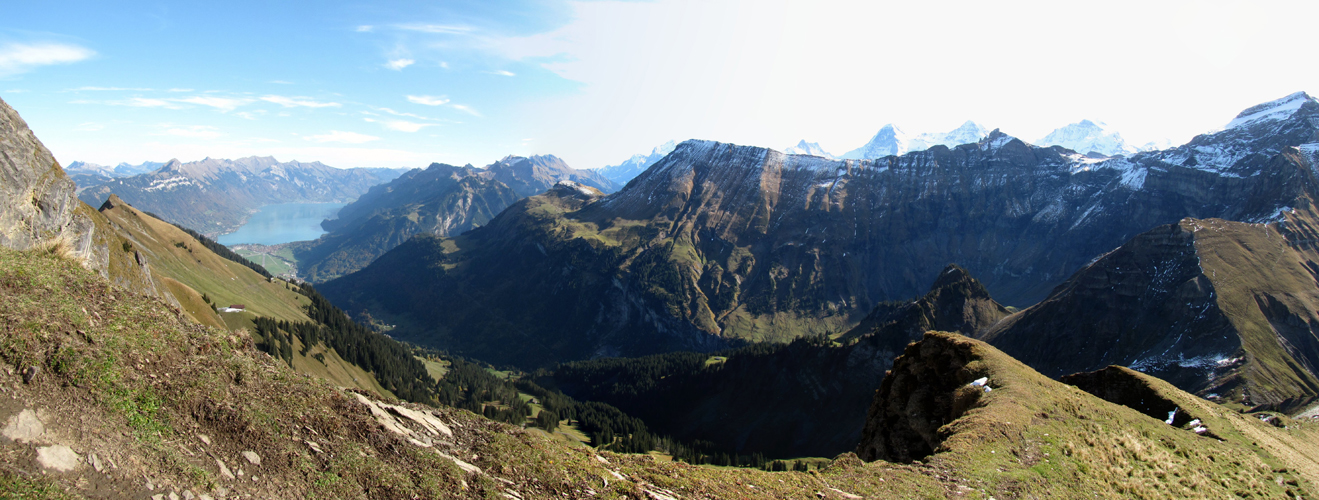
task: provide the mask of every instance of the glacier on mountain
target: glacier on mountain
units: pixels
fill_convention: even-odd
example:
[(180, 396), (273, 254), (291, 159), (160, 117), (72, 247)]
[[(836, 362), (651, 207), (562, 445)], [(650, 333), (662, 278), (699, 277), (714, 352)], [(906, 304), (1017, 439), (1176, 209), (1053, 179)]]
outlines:
[(937, 145), (942, 145), (950, 147), (954, 147), (958, 145), (976, 143), (988, 136), (990, 131), (973, 121), (968, 120), (956, 129), (943, 133), (923, 133), (908, 141), (907, 147), (908, 151), (921, 151)]
[(786, 154), (797, 155), (807, 155), (833, 159), (835, 157), (826, 151), (816, 142), (808, 142), (802, 139), (797, 145), (786, 148), (782, 151)]
[(1137, 148), (1127, 145), (1119, 133), (1111, 129), (1107, 124), (1084, 119), (1078, 122), (1056, 129), (1044, 137), (1034, 142), (1040, 147), (1061, 146), (1083, 154), (1094, 152), (1109, 156), (1132, 154), (1138, 152)]
[(963, 144), (976, 143), (990, 134), (988, 130), (973, 121), (967, 121), (957, 128), (948, 132), (940, 133), (924, 133), (913, 136), (904, 132), (894, 124), (888, 124), (881, 128), (866, 145), (848, 152), (841, 158), (852, 159), (874, 159), (889, 156), (898, 156), (911, 151), (922, 151), (937, 145), (953, 147)]

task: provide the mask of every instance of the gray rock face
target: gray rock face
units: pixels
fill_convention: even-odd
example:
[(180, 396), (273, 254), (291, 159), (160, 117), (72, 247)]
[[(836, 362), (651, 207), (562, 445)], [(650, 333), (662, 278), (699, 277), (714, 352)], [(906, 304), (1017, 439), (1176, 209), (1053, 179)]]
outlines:
[(71, 252), (85, 262), (88, 267), (105, 272), (106, 257), (93, 246), (94, 221), (85, 213), (78, 213), (81, 204), (74, 194), (76, 186), (64, 173), (61, 167), (47, 148), (38, 140), (15, 110), (0, 99), (0, 208), (0, 245), (17, 249), (27, 249), (53, 241), (63, 241)]

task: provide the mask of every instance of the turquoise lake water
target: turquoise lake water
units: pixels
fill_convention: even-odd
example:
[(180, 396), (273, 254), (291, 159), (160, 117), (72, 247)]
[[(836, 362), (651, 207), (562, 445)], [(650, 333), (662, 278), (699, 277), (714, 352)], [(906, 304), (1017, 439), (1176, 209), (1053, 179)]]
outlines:
[(216, 240), (219, 244), (228, 245), (250, 243), (268, 245), (297, 241), (312, 240), (325, 233), (320, 226), (321, 220), (334, 216), (346, 203), (286, 203), (262, 207), (249, 221), (235, 232), (219, 236)]

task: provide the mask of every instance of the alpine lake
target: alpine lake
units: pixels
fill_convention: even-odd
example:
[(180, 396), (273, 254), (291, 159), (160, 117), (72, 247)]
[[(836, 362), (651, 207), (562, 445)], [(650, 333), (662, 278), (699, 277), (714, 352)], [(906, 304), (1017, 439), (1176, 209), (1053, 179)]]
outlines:
[(217, 242), (230, 247), (238, 254), (266, 268), (271, 274), (289, 277), (297, 275), (297, 261), (291, 250), (283, 244), (299, 241), (313, 240), (326, 233), (319, 224), (325, 219), (334, 216), (346, 203), (287, 203), (264, 206), (236, 231), (215, 238)]

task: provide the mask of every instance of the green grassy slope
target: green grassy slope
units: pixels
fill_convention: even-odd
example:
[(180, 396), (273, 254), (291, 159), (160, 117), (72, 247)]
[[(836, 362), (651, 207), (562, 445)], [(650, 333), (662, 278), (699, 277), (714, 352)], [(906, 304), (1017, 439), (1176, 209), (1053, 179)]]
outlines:
[[(1201, 420), (1221, 440), (1171, 425), (1129, 407), (1101, 402), (1089, 393), (1043, 376), (987, 344), (958, 335), (932, 332), (921, 342), (910, 345), (878, 390), (858, 452), (865, 458), (911, 458), (1007, 497), (1058, 497), (1155, 498), (1287, 498), (1313, 494), (1319, 457), (1319, 446), (1314, 445), (1319, 429), (1312, 423), (1294, 423), (1290, 429), (1280, 429), (1182, 392), (1169, 384), (1134, 372), (1135, 376)], [(967, 386), (970, 381), (986, 376), (993, 392)]]
[[(988, 375), (995, 390), (961, 406), (962, 412), (936, 428), (939, 446), (919, 463), (862, 462), (850, 454), (841, 456), (824, 470), (805, 473), (702, 467), (592, 450), (449, 408), (428, 410), (454, 433), (419, 445), (384, 428), (355, 395), (299, 373), (253, 349), (241, 334), (195, 325), (157, 299), (116, 288), (72, 262), (48, 255), (0, 250), (0, 383), (0, 420), (41, 420), (44, 430), (0, 443), (0, 496), (129, 497), (194, 493), (217, 497), (308, 498), (662, 498), (1036, 498), (1279, 498), (1313, 494), (1315, 426), (1301, 421), (1284, 430), (1207, 405), (1196, 409), (1225, 441), (1204, 438), (1046, 378), (983, 343), (955, 335), (931, 334), (900, 358), (894, 374), (934, 373), (914, 390), (887, 394), (901, 409), (938, 409), (937, 401), (952, 400), (970, 377)], [(40, 465), (37, 452), (63, 446), (77, 456), (72, 469), (63, 472)], [(1164, 384), (1160, 388), (1190, 407), (1196, 400)], [(447, 456), (480, 468), (468, 473)], [(244, 451), (260, 456), (260, 466), (244, 459)]]
[(1182, 226), (1194, 231), (1196, 248), (1205, 275), (1213, 284), (1219, 306), (1226, 314), (1240, 337), (1241, 350), (1233, 356), (1240, 359), (1231, 377), (1224, 378), (1212, 389), (1249, 405), (1268, 403), (1291, 410), (1319, 395), (1319, 333), (1319, 289), (1316, 272), (1319, 256), (1304, 233), (1312, 233), (1316, 217), (1307, 210), (1292, 212), (1283, 226), (1296, 237), (1289, 238), (1275, 225), (1244, 224), (1214, 219), (1183, 221)]
[(216, 305), (244, 304), (249, 311), (258, 315), (293, 321), (304, 321), (308, 319), (302, 309), (308, 301), (281, 280), (270, 281), (244, 266), (216, 255), (191, 236), (170, 224), (145, 214), (112, 196), (109, 207), (100, 212), (109, 218), (136, 249), (142, 251), (157, 275), (171, 278), (208, 297)]
[[(260, 316), (295, 322), (310, 321), (303, 308), (310, 302), (294, 285), (279, 279), (268, 280), (247, 267), (219, 256), (183, 230), (135, 209), (112, 195), (111, 202), (100, 213), (121, 238), (131, 245), (131, 252), (112, 247), (112, 254), (117, 252), (132, 256), (134, 251), (144, 254), (157, 287), (168, 291), (184, 313), (200, 324), (233, 330), (253, 328), (253, 318)], [(392, 397), (371, 374), (344, 360), (332, 350), (320, 345), (303, 356), (300, 343), (294, 353), (294, 367), (299, 371), (321, 377), (343, 387), (353, 387)], [(242, 303), (247, 309), (240, 313), (216, 313), (214, 306), (225, 306)], [(211, 305), (202, 301), (203, 295), (211, 300)], [(316, 353), (323, 354), (323, 360), (314, 359)]]

